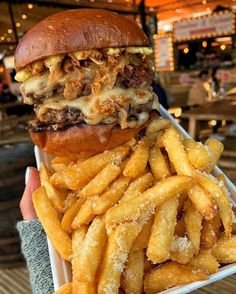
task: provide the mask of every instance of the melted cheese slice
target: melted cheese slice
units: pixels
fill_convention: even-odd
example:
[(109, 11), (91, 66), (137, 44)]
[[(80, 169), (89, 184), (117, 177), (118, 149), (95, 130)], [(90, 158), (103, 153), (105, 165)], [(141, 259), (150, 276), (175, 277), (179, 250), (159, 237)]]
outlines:
[[(99, 105), (106, 103), (112, 103), (112, 100), (118, 99), (123, 96), (120, 100), (127, 104), (127, 99), (129, 100), (129, 104), (133, 107), (146, 104), (150, 101), (153, 101), (154, 95), (150, 90), (137, 90), (132, 88), (126, 89), (115, 87), (114, 89), (108, 90), (103, 91), (100, 95), (94, 95), (84, 96), (77, 99), (71, 101), (64, 99), (62, 95), (57, 95), (49, 99), (46, 99), (44, 103), (40, 107), (38, 114), (38, 118), (43, 121), (44, 114), (49, 110), (47, 109), (61, 110), (67, 106), (79, 109), (85, 117), (85, 122), (89, 124), (94, 125), (107, 121), (110, 116), (111, 121), (113, 117), (99, 110)], [(140, 116), (140, 120), (146, 120), (149, 118), (144, 114)]]

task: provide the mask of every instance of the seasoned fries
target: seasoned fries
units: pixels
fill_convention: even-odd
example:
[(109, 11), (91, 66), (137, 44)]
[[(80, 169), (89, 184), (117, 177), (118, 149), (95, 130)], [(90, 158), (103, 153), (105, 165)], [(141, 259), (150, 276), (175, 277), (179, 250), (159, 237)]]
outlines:
[(186, 138), (183, 142), (183, 145), (186, 152), (189, 160), (194, 168), (198, 169), (202, 169), (205, 167), (206, 167), (210, 160), (210, 157), (206, 150), (202, 144), (193, 140), (187, 139)]
[(197, 211), (195, 207), (190, 200), (187, 200), (184, 207), (185, 215), (184, 219), (185, 221), (185, 226), (187, 234), (190, 240), (195, 248), (196, 252), (198, 252), (200, 247), (200, 242), (202, 223), (202, 218), (201, 214)]
[(178, 201), (177, 197), (173, 197), (165, 202), (157, 208), (149, 240), (147, 251), (147, 255), (150, 260), (154, 263), (161, 263), (169, 259), (171, 245), (172, 243), (176, 222), (177, 211)]
[(42, 224), (47, 235), (51, 241), (53, 245), (59, 253), (63, 259), (70, 261), (72, 254), (72, 247), (71, 240), (68, 234), (63, 230), (59, 221), (56, 215), (56, 212), (51, 203), (44, 187), (40, 187), (34, 192), (32, 197), (35, 210), (38, 217)]
[(150, 294), (155, 294), (168, 288), (196, 281), (205, 280), (207, 279), (207, 275), (199, 270), (196, 269), (188, 265), (181, 265), (177, 263), (173, 262), (169, 262), (160, 267), (153, 271), (145, 277), (144, 282), (144, 287), (145, 293)]
[(227, 238), (230, 238), (231, 234), (232, 226), (232, 210), (228, 199), (226, 193), (227, 193), (226, 189), (222, 189), (222, 188), (215, 178), (213, 176), (210, 178), (205, 175), (204, 175), (197, 173), (196, 178), (199, 184), (210, 194), (212, 198), (215, 202), (219, 210), (219, 215), (222, 221), (225, 230), (225, 234)]
[(63, 212), (64, 204), (64, 202), (66, 195), (65, 191), (60, 191), (53, 186), (50, 182), (50, 174), (48, 168), (42, 163), (41, 162), (40, 171), (40, 175), (41, 185), (45, 187), (46, 191), (48, 196), (52, 202), (56, 210)]
[(138, 144), (135, 151), (134, 152), (128, 161), (123, 172), (124, 176), (132, 178), (135, 178), (143, 174), (145, 170), (148, 160), (150, 144), (150, 140), (146, 137), (144, 137)]
[(201, 250), (197, 255), (190, 260), (189, 264), (194, 267), (194, 268), (199, 269), (208, 275), (218, 272), (219, 266), (219, 264), (217, 260), (213, 255), (211, 251), (212, 250)]
[(223, 151), (224, 147), (222, 143), (222, 142), (219, 141), (215, 139), (208, 139), (204, 145), (206, 150), (208, 151), (210, 158), (210, 160), (208, 164), (205, 168), (206, 173), (207, 172), (211, 172), (214, 166), (215, 166), (219, 159)]
[(81, 154), (75, 157), (55, 157), (48, 168), (43, 163), (40, 169), (41, 187), (33, 194), (33, 201), (37, 215), (54, 247), (63, 259), (70, 261), (72, 265), (72, 281), (59, 289), (56, 293), (89, 294), (117, 294), (121, 293), (132, 294), (155, 294), (166, 289), (195, 281), (206, 280), (208, 276), (219, 271), (220, 264), (236, 262), (236, 220), (235, 216), (236, 208), (232, 208), (226, 186), (227, 182), (223, 175), (214, 176), (210, 174), (223, 150), (222, 144), (215, 140), (209, 140), (203, 145), (193, 140), (186, 140), (168, 119), (155, 119), (137, 136), (138, 140), (134, 139), (123, 145), (93, 156)]
[(124, 273), (124, 289), (125, 293), (134, 293), (141, 294), (142, 292), (143, 281), (144, 267), (144, 255), (143, 250), (135, 250), (132, 248), (129, 254), (126, 266)]
[(61, 287), (55, 292), (53, 293), (56, 294), (72, 294), (72, 283), (67, 283), (69, 284), (66, 284)]
[(184, 150), (182, 143), (177, 132), (174, 128), (171, 128), (167, 129), (162, 137), (161, 141), (169, 156), (169, 158), (173, 165), (178, 175), (194, 176), (194, 169), (190, 162), (186, 153)]
[(236, 234), (229, 239), (228, 240), (221, 236), (218, 240), (215, 247), (213, 249), (213, 253), (216, 258), (219, 262), (224, 264), (236, 262)]
[(207, 220), (209, 220), (213, 218), (216, 214), (217, 213), (215, 205), (212, 199), (210, 194), (200, 186), (199, 185), (195, 185), (193, 188), (188, 191), (189, 198), (190, 198), (192, 202), (195, 206), (198, 212)]
[(133, 243), (141, 229), (142, 228), (133, 223), (124, 223), (126, 224), (121, 224), (116, 228), (108, 239), (108, 243), (103, 260), (101, 266), (99, 279), (98, 284), (98, 293), (104, 294), (109, 293), (118, 293), (119, 288), (120, 284), (120, 279), (131, 248)]
[(80, 247), (80, 256), (78, 259), (78, 268), (75, 276), (73, 277), (83, 282), (93, 282), (95, 279), (95, 275), (98, 267), (102, 258), (103, 252), (105, 248), (106, 244), (107, 238), (105, 227), (105, 222), (104, 218), (96, 217), (93, 221), (88, 230), (81, 246)]

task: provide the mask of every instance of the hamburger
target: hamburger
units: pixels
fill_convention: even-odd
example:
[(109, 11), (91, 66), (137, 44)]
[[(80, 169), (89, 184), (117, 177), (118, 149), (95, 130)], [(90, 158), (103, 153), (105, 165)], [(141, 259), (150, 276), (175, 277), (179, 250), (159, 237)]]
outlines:
[(124, 143), (136, 135), (145, 125), (158, 105), (157, 99), (151, 87), (153, 78), (152, 61), (152, 51), (149, 47), (148, 38), (136, 23), (120, 15), (105, 10), (95, 9), (83, 9), (60, 12), (50, 16), (40, 22), (27, 32), (18, 44), (15, 55), (16, 80), (21, 83), (20, 89), (25, 103), (33, 106), (37, 118), (29, 122), (29, 131), (33, 142), (46, 152), (55, 155), (68, 155), (86, 152), (92, 154), (98, 153)]

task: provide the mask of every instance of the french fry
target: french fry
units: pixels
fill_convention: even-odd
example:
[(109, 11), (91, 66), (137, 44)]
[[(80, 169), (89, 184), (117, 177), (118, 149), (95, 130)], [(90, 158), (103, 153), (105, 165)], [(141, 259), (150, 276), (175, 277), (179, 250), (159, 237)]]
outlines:
[(215, 204), (211, 198), (211, 195), (204, 189), (199, 185), (195, 185), (193, 188), (188, 191), (189, 198), (190, 198), (192, 202), (195, 206), (197, 210), (206, 220), (210, 220), (211, 219), (216, 215), (217, 211), (215, 205)]
[(169, 288), (176, 286), (185, 284), (196, 281), (204, 280), (208, 279), (207, 275), (199, 270), (197, 270), (192, 267), (188, 265), (184, 265), (173, 262), (169, 262), (156, 269), (149, 274), (145, 276), (144, 283), (144, 289), (146, 294), (155, 294)]
[(80, 259), (81, 249), (83, 247), (83, 243), (87, 232), (87, 227), (85, 226), (81, 226), (81, 227), (73, 232), (72, 237), (72, 246), (73, 254), (72, 265), (73, 277), (72, 281), (73, 285), (73, 289), (72, 293), (75, 294), (95, 294), (97, 293), (96, 289), (96, 285), (95, 281), (89, 283), (80, 281), (75, 278), (80, 270), (79, 263)]
[(52, 168), (55, 172), (59, 172), (60, 174), (60, 172), (65, 170), (70, 163), (71, 165), (71, 162), (76, 162), (76, 158), (70, 157), (59, 157), (57, 156), (52, 159), (50, 164)]
[(73, 232), (72, 231), (72, 227), (71, 226), (73, 221), (79, 210), (84, 202), (84, 199), (80, 198), (78, 198), (71, 206), (71, 207), (67, 209), (67, 210), (63, 216), (61, 223), (62, 229), (69, 233)]
[(170, 128), (168, 129), (167, 129), (163, 136), (161, 140), (168, 154), (169, 158), (173, 165), (178, 175), (194, 176), (194, 169), (190, 163), (190, 162), (186, 153), (184, 150), (182, 143), (177, 132), (174, 128)]
[[(75, 277), (79, 274), (77, 274), (80, 270), (79, 266), (80, 254), (81, 250), (87, 231), (87, 226), (82, 226), (78, 229), (73, 231), (72, 236), (72, 250), (73, 254), (72, 263), (73, 281), (73, 288), (74, 288), (74, 282), (76, 281)], [(73, 292), (75, 292), (74, 289), (73, 289)]]
[(154, 147), (150, 149), (149, 162), (152, 172), (154, 176), (155, 180), (160, 180), (167, 177), (171, 176), (169, 169), (169, 168), (163, 154), (162, 153), (160, 149), (156, 144)]
[(139, 294), (143, 293), (142, 292), (143, 281), (144, 267), (144, 255), (143, 250), (135, 250), (132, 248), (129, 254), (128, 258), (124, 272), (124, 287), (125, 293), (130, 294), (134, 293)]
[(177, 197), (173, 197), (168, 200), (158, 207), (157, 207), (156, 211), (149, 241), (146, 254), (149, 259), (154, 263), (161, 263), (165, 261), (169, 258), (171, 245), (172, 243), (176, 222), (177, 211), (178, 201)]
[(66, 195), (66, 192), (62, 190), (60, 190), (60, 191), (52, 186), (50, 182), (50, 174), (48, 168), (43, 164), (45, 163), (41, 163), (40, 168), (40, 175), (41, 185), (45, 187), (47, 194), (53, 205), (59, 212), (63, 212), (64, 207), (64, 203)]
[(65, 284), (59, 288), (56, 292), (53, 293), (56, 294), (72, 294), (72, 283), (69, 283)]
[(225, 239), (222, 235), (217, 241), (216, 246), (213, 247), (213, 253), (216, 258), (219, 262), (223, 264), (232, 263), (236, 262), (236, 235), (234, 235), (229, 239)]
[(105, 227), (105, 219), (97, 216), (89, 227), (86, 235), (83, 241), (83, 243), (80, 247), (80, 257), (78, 260), (78, 268), (76, 273), (75, 278), (83, 282), (91, 282), (95, 280), (95, 276), (96, 272), (101, 260), (106, 246), (107, 238)]
[(151, 173), (146, 173), (133, 181), (128, 187), (123, 196), (120, 202), (127, 201), (128, 201), (135, 197), (139, 195), (146, 190), (152, 186), (153, 182), (153, 177)]
[(188, 198), (188, 194), (185, 192), (181, 194), (180, 194), (178, 198), (178, 202), (179, 202), (177, 210), (178, 216), (180, 216), (182, 214), (184, 206), (185, 203)]
[(136, 178), (144, 173), (148, 160), (149, 155), (150, 141), (147, 137), (143, 137), (138, 143), (134, 152), (131, 156), (126, 165), (124, 169), (123, 174), (124, 176), (132, 178)]
[(204, 170), (207, 172), (211, 172), (218, 161), (223, 151), (224, 147), (224, 145), (219, 141), (215, 139), (209, 139), (205, 142), (204, 146), (210, 157), (210, 160), (208, 164), (205, 168)]
[(189, 265), (193, 266), (194, 268), (199, 269), (205, 273), (205, 274), (210, 275), (214, 273), (218, 272), (219, 268), (219, 263), (218, 263), (216, 258), (213, 255), (211, 251), (212, 250), (200, 250), (200, 251), (198, 255), (193, 257), (189, 262)]
[(177, 221), (175, 229), (174, 235), (181, 237), (184, 237), (186, 233), (186, 230), (184, 216), (184, 212), (179, 220), (177, 220)]
[(219, 218), (218, 212), (214, 217), (213, 219), (209, 220), (203, 220), (201, 234), (201, 246), (206, 249), (212, 248), (215, 244), (216, 244), (220, 229), (221, 223), (220, 216)]
[(100, 196), (97, 200), (93, 205), (92, 208), (95, 215), (100, 215), (105, 213), (108, 209), (116, 204), (120, 200), (128, 186), (131, 180), (130, 178), (124, 177), (122, 174), (104, 193), (100, 195)]
[(183, 142), (183, 144), (185, 151), (187, 154), (189, 160), (193, 167), (197, 169), (202, 169), (207, 166), (208, 162), (209, 164), (210, 159), (209, 155), (203, 145), (199, 142), (189, 139), (185, 139)]
[(56, 215), (56, 212), (51, 203), (44, 187), (39, 187), (33, 194), (32, 198), (34, 207), (37, 215), (48, 237), (51, 241), (54, 247), (63, 259), (70, 261), (72, 254), (72, 247), (71, 240), (68, 234), (63, 230), (59, 221)]
[(100, 270), (98, 281), (98, 293), (101, 294), (111, 293), (114, 294), (118, 293), (120, 282), (121, 275), (125, 266), (125, 263), (133, 243), (141, 229), (137, 224), (133, 223), (125, 223), (121, 224), (113, 231), (108, 240), (108, 244), (103, 259)]
[(192, 203), (191, 200), (188, 200), (185, 204), (184, 210), (185, 212), (185, 218), (184, 216), (186, 231), (188, 236), (190, 240), (194, 246), (196, 250), (196, 252), (198, 252), (200, 247), (201, 229), (202, 227), (202, 218), (201, 214), (197, 211), (195, 207)]
[(64, 213), (71, 207), (73, 203), (77, 201), (78, 197), (78, 193), (77, 193), (74, 191), (70, 192), (68, 192), (67, 196), (64, 202)]
[(158, 131), (163, 130), (171, 126), (171, 124), (170, 120), (162, 118), (163, 119), (156, 119), (152, 121), (151, 122), (148, 126), (146, 130), (146, 136), (147, 136), (155, 140), (156, 140), (156, 136)]
[(82, 282), (75, 279), (73, 279), (73, 289), (72, 294), (97, 294), (97, 286), (96, 281), (90, 282)]
[(232, 227), (232, 212), (229, 201), (227, 197), (226, 193), (219, 185), (216, 179), (215, 179), (212, 175), (210, 180), (207, 176), (206, 176), (196, 173), (196, 179), (199, 185), (200, 185), (210, 194), (212, 198), (215, 202), (219, 210), (219, 214), (223, 224), (225, 232), (226, 238), (230, 238)]
[(149, 220), (148, 220), (146, 224), (145, 223), (142, 229), (135, 240), (133, 246), (133, 250), (141, 250), (145, 248), (147, 248), (149, 240), (151, 234), (151, 230), (153, 223), (154, 218), (152, 215)]
[(74, 219), (72, 223), (72, 228), (75, 229), (82, 225), (89, 224), (93, 219), (95, 215), (94, 216), (93, 208), (92, 208), (95, 202), (97, 201), (98, 197), (99, 196), (93, 196), (87, 199), (86, 199), (80, 208)]
[(194, 245), (192, 243), (186, 236), (182, 237), (175, 236), (174, 238), (171, 246), (170, 259), (179, 263), (183, 264), (187, 264), (191, 259), (194, 255), (196, 251), (196, 249)]
[(80, 197), (87, 198), (94, 195), (99, 195), (110, 185), (112, 181), (116, 179), (121, 172), (121, 168), (116, 164), (114, 162), (110, 162), (88, 183), (79, 193)]
[(68, 188), (66, 184), (65, 183), (65, 171), (59, 171), (61, 172), (57, 172), (52, 175), (51, 175), (50, 180), (51, 186), (52, 184), (55, 188), (62, 189), (66, 189)]
[(126, 157), (128, 153), (130, 148), (128, 144), (120, 146), (111, 150), (105, 151), (88, 159), (81, 163), (73, 165), (68, 167), (65, 173), (65, 182), (68, 187), (72, 190), (79, 190), (89, 183), (108, 163), (114, 161), (120, 161)]
[(107, 228), (126, 221), (131, 221), (136, 220), (145, 212), (154, 213), (156, 207), (160, 205), (169, 199), (175, 196), (179, 193), (182, 193), (188, 190), (193, 184), (193, 180), (191, 177), (181, 176), (172, 176), (174, 177), (169, 177), (156, 184), (151, 188), (146, 191), (142, 194), (128, 201), (122, 202), (115, 207), (109, 209), (106, 215), (106, 226)]

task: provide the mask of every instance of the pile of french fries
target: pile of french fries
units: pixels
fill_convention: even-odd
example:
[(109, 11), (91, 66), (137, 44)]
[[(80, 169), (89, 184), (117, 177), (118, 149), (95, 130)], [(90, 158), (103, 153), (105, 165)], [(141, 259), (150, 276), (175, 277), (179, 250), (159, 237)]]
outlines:
[(56, 293), (88, 294), (92, 293), (105, 294), (125, 293), (132, 294), (141, 293), (154, 294), (175, 286), (207, 279), (209, 275), (216, 273), (221, 265), (236, 262), (236, 228), (234, 223), (235, 217), (223, 173), (215, 177), (211, 173), (223, 150), (222, 142), (210, 139), (204, 145), (193, 140), (185, 139), (181, 133), (171, 125), (168, 119), (156, 119), (151, 122), (142, 136), (138, 139), (134, 139), (123, 145), (88, 158), (84, 155), (73, 158), (55, 157), (48, 168), (42, 163), (40, 170), (41, 186), (33, 195), (33, 201), (36, 212), (46, 232), (54, 247), (63, 259), (71, 262), (73, 277), (72, 282), (63, 286)]

